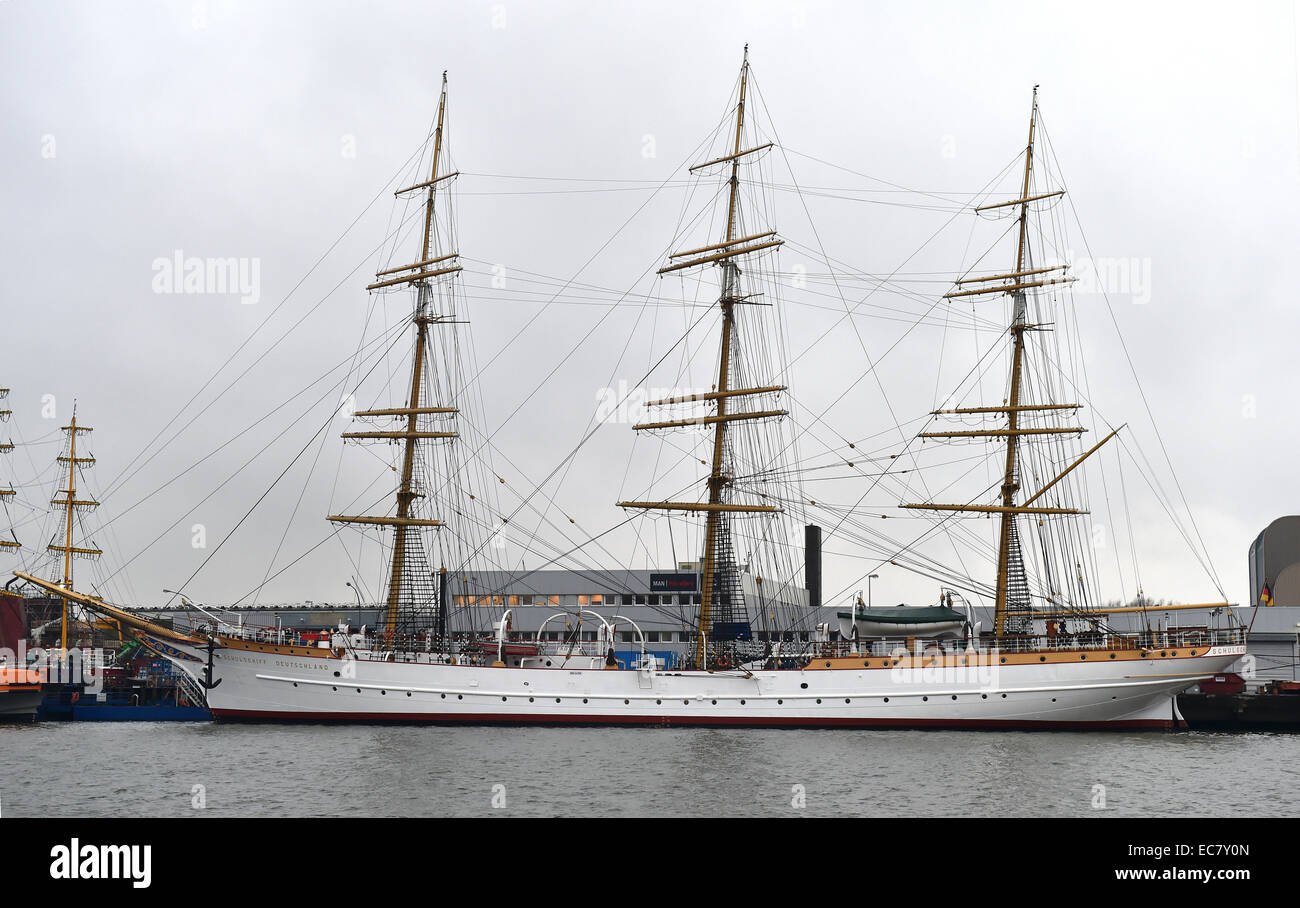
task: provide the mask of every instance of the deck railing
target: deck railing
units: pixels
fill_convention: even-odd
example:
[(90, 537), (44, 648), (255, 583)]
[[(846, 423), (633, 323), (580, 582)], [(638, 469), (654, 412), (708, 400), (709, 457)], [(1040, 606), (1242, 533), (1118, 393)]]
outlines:
[(887, 656), (903, 653), (933, 653), (936, 649), (943, 653), (959, 654), (969, 652), (1025, 653), (1088, 650), (1127, 651), (1151, 651), (1245, 644), (1246, 630), (1240, 627), (1222, 628), (1185, 628), (1127, 633), (1088, 632), (1077, 634), (1033, 635), (969, 638), (893, 638), (862, 640), (855, 644), (849, 641), (834, 641), (814, 644), (814, 654), (820, 656), (839, 656), (862, 655)]

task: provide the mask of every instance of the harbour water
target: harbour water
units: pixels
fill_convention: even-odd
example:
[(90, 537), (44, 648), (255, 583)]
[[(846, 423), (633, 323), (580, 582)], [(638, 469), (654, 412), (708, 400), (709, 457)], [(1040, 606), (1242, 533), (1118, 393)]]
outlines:
[(968, 732), (888, 730), (764, 730), (252, 725), (197, 723), (46, 723), (0, 727), (0, 810), (5, 818), (138, 816), (142, 817), (529, 816), (649, 816), (1212, 817), (1300, 815), (1295, 735), (1181, 732)]

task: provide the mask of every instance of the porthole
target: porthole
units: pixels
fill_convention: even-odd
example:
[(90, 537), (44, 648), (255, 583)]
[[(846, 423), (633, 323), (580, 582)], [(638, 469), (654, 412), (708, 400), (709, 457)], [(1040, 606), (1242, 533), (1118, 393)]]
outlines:
[(530, 703), (534, 702), (534, 698), (533, 697), (529, 697), (529, 701)]
[(817, 704), (821, 704), (822, 703), (822, 699), (821, 698), (817, 698), (816, 701)]
[(850, 704), (851, 702), (852, 701), (848, 698), (846, 698), (845, 701), (846, 704)]
[(336, 693), (338, 689), (337, 686), (333, 686), (332, 689)]
[(712, 705), (717, 705), (717, 700), (715, 699), (711, 701)]
[(630, 705), (630, 700), (626, 699), (624, 701), (625, 706), (626, 705)]
[(804, 682), (800, 685), (801, 689), (807, 689), (808, 687), (808, 683)]
[(408, 692), (407, 690), (406, 695), (408, 698), (412, 696), (412, 694), (409, 690)]
[(1007, 661), (1006, 658), (1007, 657), (1001, 657), (1000, 661), (1001, 663), (1005, 663)]
[(446, 694), (444, 693), (440, 695), (442, 697), (440, 698), (446, 700)]
[(1006, 693), (1002, 693), (1004, 694), (1001, 694), (1001, 698), (1005, 699), (1007, 698), (1007, 694)]
[(1040, 662), (1044, 662), (1046, 661), (1046, 657), (1040, 655)]
[(660, 705), (662, 704), (662, 700), (661, 699), (657, 699), (656, 701), (656, 705)]
[(333, 672), (335, 678), (336, 677), (341, 677), (341, 673), (338, 671)]
[(746, 701), (743, 699), (742, 699), (739, 701), (740, 705), (745, 705)]
[(297, 682), (293, 682), (293, 685), (295, 688), (299, 686)]
[(889, 697), (884, 697), (883, 700), (883, 702), (888, 703), (890, 699)]
[(824, 663), (826, 668), (830, 668), (832, 665), (832, 663), (828, 661)]
[(683, 702), (684, 705), (689, 705), (689, 701), (688, 699), (684, 699)]
[(586, 704), (589, 702), (587, 698), (583, 698), (583, 703)]
[(782, 699), (778, 699), (778, 705), (782, 705), (783, 704), (783, 700)]
[(381, 695), (385, 695), (386, 697), (386, 690), (381, 690)]
[(1051, 698), (1051, 702), (1055, 703), (1056, 701), (1057, 703), (1057, 698)]
[(507, 698), (506, 696), (502, 696), (501, 700), (503, 701), (501, 702), (507, 702)]
[(987, 694), (982, 694), (981, 697), (982, 699), (987, 700)]
[(561, 699), (557, 697), (556, 699), (555, 697), (555, 701), (557, 704), (561, 703)]
[(958, 700), (957, 696), (958, 695), (952, 695), (951, 699), (954, 701)]
[(1112, 653), (1109, 654), (1109, 658), (1113, 660), (1116, 659), (1116, 654), (1112, 652)]
[(864, 661), (864, 667), (870, 667), (870, 661), (868, 661), (870, 660)]
[(923, 702), (928, 702), (928, 696), (923, 696), (922, 698)]
[(1080, 657), (1081, 660), (1085, 660), (1087, 659), (1087, 655), (1085, 654), (1081, 654)]
[(356, 691), (358, 694), (361, 693), (361, 689), (360, 688), (356, 688)]

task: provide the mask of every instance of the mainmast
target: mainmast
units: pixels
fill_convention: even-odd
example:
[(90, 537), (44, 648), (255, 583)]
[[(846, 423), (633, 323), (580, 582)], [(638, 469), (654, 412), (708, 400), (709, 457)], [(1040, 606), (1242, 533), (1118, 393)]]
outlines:
[[(96, 463), (93, 456), (77, 456), (77, 437), (93, 432), (93, 428), (77, 425), (75, 408), (69, 425), (61, 428), (68, 438), (67, 453), (56, 458), (58, 463), (67, 466), (67, 488), (58, 490), (50, 502), (51, 506), (64, 511), (63, 544), (47, 544), (47, 551), (63, 554), (63, 588), (73, 589), (73, 557), (93, 559), (103, 554), (97, 547), (74, 544), (74, 513), (81, 511), (88, 511), (100, 506), (97, 501), (77, 498), (77, 478), (79, 468)], [(69, 600), (65, 597), (63, 601), (61, 628), (61, 649), (67, 651)]]
[[(0, 539), (0, 551), (15, 551), (22, 547), (13, 531), (12, 518), (6, 521), (9, 534), (14, 538), (10, 539)], [(8, 499), (16, 495), (16, 491), (11, 484), (8, 489), (0, 489), (0, 501), (5, 503), (6, 516), (8, 512), (7, 504)], [(0, 443), (0, 454), (10, 454), (14, 449), (14, 444), (10, 442)], [(7, 422), (13, 413), (9, 408), (0, 409), (0, 422)], [(9, 388), (0, 388), (0, 401), (7, 400), (9, 393)]]
[(425, 496), (416, 478), (417, 448), (421, 441), (458, 438), (458, 432), (434, 430), (421, 426), (421, 417), (451, 418), (458, 412), (456, 407), (425, 405), (420, 396), (425, 377), (429, 325), (450, 320), (450, 316), (433, 312), (433, 281), (462, 271), (461, 266), (453, 263), (459, 253), (438, 254), (436, 243), (435, 197), (439, 184), (459, 174), (455, 173), (440, 174), (448, 80), (444, 71), (429, 179), (397, 191), (396, 196), (423, 191), (426, 195), (422, 243), (415, 263), (377, 271), (375, 282), (368, 285), (367, 290), (413, 285), (417, 291), (412, 320), (415, 336), (409, 393), (404, 407), (357, 411), (354, 417), (396, 417), (402, 426), (399, 430), (344, 432), (344, 439), (402, 441), (403, 448), (400, 478), (396, 493), (396, 516), (330, 515), (328, 519), (335, 522), (393, 527), (394, 534), (385, 613), (385, 633), (391, 640), (397, 632), (401, 602), (412, 586), (422, 586), (423, 572), (408, 569), (412, 546), (418, 543), (421, 528), (444, 526), (440, 520), (413, 516), (415, 501)]
[(738, 238), (739, 169), (742, 158), (772, 147), (768, 144), (742, 150), (742, 139), (749, 70), (746, 44), (742, 66), (733, 140), (730, 153), (689, 168), (693, 172), (724, 163), (730, 166), (726, 228), (721, 242), (671, 254), (670, 258), (691, 258), (658, 269), (660, 275), (715, 262), (722, 270), (719, 304), (722, 314), (722, 332), (716, 385), (712, 393), (647, 402), (647, 407), (694, 402), (713, 402), (717, 406), (715, 415), (635, 425), (635, 430), (658, 430), (701, 425), (713, 425), (713, 444), (706, 502), (620, 501), (620, 507), (706, 513), (706, 523), (702, 564), (701, 600), (694, 657), (697, 669), (707, 667), (709, 639), (720, 615), (725, 624), (732, 624), (732, 610), (743, 598), (732, 546), (728, 515), (732, 513), (778, 513), (777, 506), (731, 503), (729, 492), (734, 478), (728, 466), (727, 426), (737, 420), (758, 419), (787, 415), (787, 411), (728, 412), (731, 398), (783, 391), (785, 387), (731, 388), (733, 348), (736, 342), (736, 307), (744, 301), (739, 290), (737, 257), (782, 245), (774, 230)]
[(921, 438), (1003, 438), (1007, 444), (999, 504), (906, 504), (905, 508), (1000, 514), (995, 603), (995, 635), (1028, 631), (1023, 623), (1033, 614), (1016, 519), (1020, 515), (1079, 515), (1087, 512), (1068, 507), (1037, 506), (1033, 504), (1116, 433), (1112, 433), (1082, 455), (1034, 494), (1018, 505), (1015, 501), (1021, 486), (1020, 438), (1084, 433), (1080, 426), (1022, 425), (1021, 415), (1079, 409), (1078, 403), (1022, 403), (1026, 332), (1048, 327), (1027, 322), (1027, 291), (1045, 286), (1071, 283), (1075, 279), (1064, 275), (1066, 265), (1035, 266), (1030, 256), (1028, 224), (1032, 203), (1064, 195), (1062, 190), (1031, 194), (1035, 138), (1038, 116), (1037, 85), (1034, 89), (1020, 198), (977, 207), (976, 212), (1019, 207), (1018, 239), (1013, 271), (1007, 273), (961, 279), (957, 285), (977, 285), (971, 289), (959, 289), (944, 295), (949, 299), (1008, 293), (1014, 302), (1009, 332), (1012, 348), (1008, 395), (1002, 406), (971, 407), (932, 411), (932, 415), (1006, 415), (1006, 428), (921, 433)]

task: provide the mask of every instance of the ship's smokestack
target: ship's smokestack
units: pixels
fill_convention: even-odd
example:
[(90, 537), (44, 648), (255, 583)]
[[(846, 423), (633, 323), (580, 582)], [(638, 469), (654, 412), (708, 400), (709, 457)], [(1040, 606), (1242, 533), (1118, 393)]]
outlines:
[(805, 529), (805, 566), (806, 578), (805, 585), (808, 592), (810, 607), (817, 608), (822, 605), (822, 566), (821, 562), (822, 528), (817, 525), (807, 525)]

